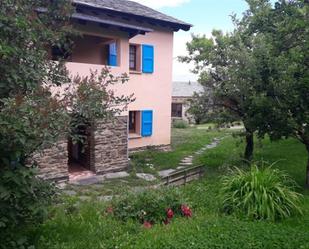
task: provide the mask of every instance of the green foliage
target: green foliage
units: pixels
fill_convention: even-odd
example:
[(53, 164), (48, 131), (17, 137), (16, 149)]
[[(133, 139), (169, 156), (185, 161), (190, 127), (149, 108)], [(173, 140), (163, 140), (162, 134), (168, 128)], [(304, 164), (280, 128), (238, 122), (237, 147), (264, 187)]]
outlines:
[[(52, 194), (49, 188), (34, 176), (34, 171), (25, 164), (31, 164), (28, 159), (36, 149), (45, 147), (53, 143), (55, 138), (61, 134), (69, 119), (63, 104), (51, 95), (49, 86), (59, 85), (68, 81), (67, 72), (62, 62), (57, 63), (49, 60), (47, 48), (65, 43), (67, 35), (70, 33), (68, 20), (72, 7), (68, 1), (62, 0), (58, 1), (32, 0), (27, 1), (11, 0), (5, 0), (0, 2), (0, 122), (1, 126), (0, 133), (0, 198), (1, 248), (25, 248), (28, 242), (26, 238), (19, 234), (19, 230), (28, 226), (42, 221), (46, 213), (46, 208)], [(44, 7), (49, 11), (37, 14), (38, 7)]]
[[(67, 36), (70, 29), (69, 21), (69, 16), (72, 10), (71, 4), (65, 0), (54, 1), (40, 0), (31, 0), (27, 1), (13, 0), (2, 0), (0, 6), (0, 98), (4, 98), (21, 93), (23, 94), (28, 93), (40, 86), (43, 83), (63, 84), (67, 77), (63, 63), (58, 63), (48, 60), (48, 52), (47, 48), (57, 44), (60, 45), (67, 42)], [(48, 11), (44, 13), (37, 14), (36, 10), (41, 7), (45, 7)]]
[[(213, 104), (217, 113), (221, 113), (225, 111), (232, 117), (243, 121), (247, 132), (246, 139), (248, 144), (245, 155), (245, 159), (251, 159), (253, 150), (252, 133), (258, 130), (260, 137), (268, 133), (272, 139), (277, 139), (282, 137), (293, 136), (304, 143), (309, 153), (309, 132), (308, 128), (309, 116), (308, 90), (309, 70), (308, 58), (309, 50), (309, 6), (308, 1), (301, 0), (289, 1), (279, 0), (272, 6), (269, 0), (258, 1), (254, 0), (248, 0), (249, 9), (240, 20), (232, 17), (235, 27), (233, 32), (225, 34), (221, 31), (214, 30), (211, 37), (193, 35), (191, 42), (187, 44), (188, 55), (179, 59), (184, 62), (195, 62), (195, 71), (200, 77), (199, 81), (205, 86), (213, 90), (214, 98)], [(208, 101), (207, 94), (203, 94), (196, 101), (196, 105), (202, 102)], [(309, 162), (308, 160), (307, 184), (309, 187)], [(222, 119), (230, 119), (225, 114)], [(206, 113), (208, 108), (203, 105)]]
[(176, 120), (174, 121), (173, 122), (173, 128), (184, 129), (189, 127), (187, 126), (189, 126), (187, 122), (183, 120)]
[(192, 115), (196, 124), (208, 123), (213, 121), (215, 117), (214, 115), (212, 101), (211, 103), (212, 94), (210, 90), (211, 89), (206, 89), (203, 93), (197, 94), (199, 93), (195, 93), (192, 99), (189, 100), (189, 108), (187, 112)]
[[(40, 207), (44, 209), (49, 197), (45, 192), (44, 188), (38, 187), (38, 181), (26, 165), (35, 164), (32, 159), (34, 155), (54, 144), (59, 138), (73, 134), (73, 130), (88, 122), (92, 124), (97, 119), (105, 120), (121, 112), (133, 98), (124, 96), (117, 97), (109, 87), (117, 83), (125, 83), (128, 79), (125, 74), (115, 78), (106, 67), (100, 73), (96, 72), (91, 73), (90, 77), (70, 79), (65, 66), (64, 58), (59, 58), (59, 61), (52, 61), (48, 51), (53, 47), (68, 49), (72, 46), (70, 37), (77, 33), (71, 29), (70, 15), (73, 10), (72, 2), (65, 0), (54, 1), (44, 0), (3, 0), (0, 4), (0, 128), (0, 170), (4, 185), (0, 184), (4, 191), (0, 196), (6, 199), (1, 204), (1, 211), (7, 212), (4, 216), (4, 231), (0, 233), (17, 246), (23, 247), (23, 241), (16, 244), (17, 235), (11, 232), (23, 226), (41, 221)], [(73, 139), (82, 139), (77, 136)]]
[(35, 177), (35, 170), (22, 167), (20, 167), (13, 170), (1, 169), (0, 174), (0, 224), (1, 232), (0, 237), (1, 243), (0, 248), (18, 248), (24, 246), (28, 243), (27, 239), (18, 233), (21, 228), (30, 224), (41, 222), (47, 217), (48, 212), (47, 208), (51, 201), (55, 191), (53, 186)]
[[(243, 31), (244, 27), (235, 22), (235, 30), (231, 33), (224, 34), (222, 31), (214, 30), (210, 39), (205, 36), (192, 36), (192, 41), (187, 44), (188, 56), (180, 57), (181, 62), (193, 62), (195, 66), (195, 72), (199, 74), (199, 82), (204, 86), (205, 92), (199, 95), (199, 97), (193, 100), (199, 109), (204, 109), (205, 114), (210, 112), (215, 119), (221, 123), (241, 120), (244, 124), (247, 134), (251, 136), (256, 129), (255, 116), (256, 112), (254, 102), (257, 97), (254, 86), (260, 84), (261, 79), (257, 75), (257, 63), (251, 51), (251, 48), (255, 42), (254, 36), (245, 36)], [(248, 143), (249, 150), (246, 149), (245, 157), (248, 161), (252, 158), (253, 147)], [(211, 97), (209, 96), (208, 89), (211, 93)], [(202, 114), (202, 110), (197, 111)]]
[(181, 211), (180, 209), (181, 205), (185, 203), (180, 193), (177, 189), (167, 188), (161, 188), (154, 190), (149, 190), (138, 193), (129, 193), (117, 198), (113, 199), (112, 205), (114, 216), (124, 221), (130, 220), (134, 220), (138, 221), (142, 223), (145, 221), (153, 223), (161, 223), (166, 220), (166, 212), (168, 208), (171, 208), (176, 215), (180, 215)]
[[(263, 135), (267, 133), (273, 139), (278, 139), (284, 137), (291, 136), (295, 137), (304, 144), (309, 156), (309, 88), (309, 22), (309, 2), (304, 0), (286, 1), (280, 0), (275, 3), (274, 8), (271, 8), (267, 1), (260, 2), (256, 1), (248, 1), (250, 5), (250, 10), (243, 19), (242, 23), (247, 26), (247, 33), (251, 36), (255, 36), (258, 41), (253, 49), (253, 53), (258, 65), (257, 72), (262, 81), (257, 88), (259, 97), (256, 101), (258, 128), (260, 134)], [(309, 160), (308, 158), (307, 169), (307, 184), (309, 187)]]
[(249, 171), (246, 171), (236, 168), (232, 174), (224, 177), (222, 181), (222, 199), (223, 197), (222, 210), (228, 214), (235, 214), (241, 217), (245, 217), (252, 220), (270, 220), (274, 221), (286, 218), (298, 213), (302, 213), (300, 207), (300, 195), (292, 190), (291, 185), (291, 179), (280, 171), (269, 167), (264, 167), (260, 168), (254, 164)]

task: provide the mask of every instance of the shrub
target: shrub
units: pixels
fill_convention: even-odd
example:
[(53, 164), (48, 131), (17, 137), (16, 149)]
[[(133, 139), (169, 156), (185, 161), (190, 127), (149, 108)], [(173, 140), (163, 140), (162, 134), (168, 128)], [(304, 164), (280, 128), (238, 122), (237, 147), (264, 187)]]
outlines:
[(131, 220), (135, 220), (141, 223), (147, 222), (152, 224), (157, 223), (161, 223), (163, 222), (168, 223), (171, 218), (178, 215), (183, 215), (181, 208), (185, 202), (181, 196), (179, 190), (170, 188), (160, 188), (162, 189), (149, 190), (138, 193), (131, 193), (125, 194), (117, 198), (112, 201), (112, 207), (107, 210), (110, 214), (111, 208), (114, 216), (124, 221)]
[(173, 123), (173, 128), (184, 129), (189, 127), (187, 126), (189, 126), (187, 122), (183, 120), (175, 120)]
[(301, 213), (300, 205), (300, 195), (292, 190), (293, 182), (288, 176), (276, 169), (272, 169), (271, 167), (263, 167), (259, 168), (255, 165), (253, 165), (250, 170), (246, 171), (236, 168), (231, 175), (223, 177), (221, 193), (223, 198), (223, 211), (228, 214), (232, 214), (233, 213), (241, 217), (245, 217), (252, 220), (270, 220), (274, 221), (289, 217), (293, 214)]
[(35, 170), (24, 167), (19, 167), (13, 170), (4, 168), (0, 170), (0, 227), (1, 231), (0, 238), (1, 243), (0, 248), (18, 248), (26, 245), (29, 241), (19, 231), (29, 225), (37, 224), (41, 222), (47, 217), (48, 211), (48, 206), (54, 193), (54, 188), (49, 184), (35, 177)]

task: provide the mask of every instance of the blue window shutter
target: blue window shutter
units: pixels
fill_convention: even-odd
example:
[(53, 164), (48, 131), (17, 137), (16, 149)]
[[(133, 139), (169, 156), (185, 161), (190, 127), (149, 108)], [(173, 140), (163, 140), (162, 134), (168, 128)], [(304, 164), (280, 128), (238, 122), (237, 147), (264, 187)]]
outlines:
[(142, 111), (142, 127), (141, 131), (143, 137), (151, 136), (153, 131), (153, 111), (151, 110), (144, 110), (146, 111)]
[(154, 71), (154, 47), (151, 45), (143, 45), (142, 48), (142, 69), (143, 73), (153, 73)]
[(116, 42), (114, 42), (109, 44), (109, 49), (108, 64), (110, 66), (117, 66), (117, 46)]

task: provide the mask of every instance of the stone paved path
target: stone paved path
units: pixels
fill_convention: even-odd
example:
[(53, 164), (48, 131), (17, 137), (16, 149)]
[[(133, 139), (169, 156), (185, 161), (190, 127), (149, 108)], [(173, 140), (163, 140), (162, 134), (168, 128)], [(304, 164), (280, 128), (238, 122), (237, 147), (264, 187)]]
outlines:
[(102, 183), (106, 180), (115, 179), (124, 178), (129, 176), (129, 173), (125, 171), (117, 172), (113, 173), (109, 173), (102, 175), (96, 175), (95, 173), (88, 171), (75, 173), (74, 174), (70, 174), (69, 179), (69, 184), (78, 185), (87, 185), (98, 184)]
[(194, 155), (190, 155), (183, 158), (176, 169), (168, 169), (160, 171), (158, 173), (161, 177), (165, 177), (169, 175), (177, 170), (181, 170), (193, 166), (193, 161), (195, 156), (203, 154), (206, 150), (212, 149), (217, 147), (223, 138), (214, 138), (212, 142), (211, 143), (206, 145), (199, 150), (194, 153)]

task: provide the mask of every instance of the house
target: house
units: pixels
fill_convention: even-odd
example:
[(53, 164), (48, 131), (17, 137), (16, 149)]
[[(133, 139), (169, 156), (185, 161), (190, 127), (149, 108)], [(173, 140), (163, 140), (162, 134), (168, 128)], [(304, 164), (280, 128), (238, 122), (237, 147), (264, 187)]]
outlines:
[[(74, 40), (74, 48), (66, 64), (67, 68), (72, 75), (77, 74), (84, 76), (88, 75), (91, 69), (100, 71), (106, 65), (110, 67), (113, 74), (117, 75), (127, 72), (131, 78), (128, 83), (117, 86), (117, 93), (127, 95), (134, 93), (136, 100), (129, 106), (129, 110), (117, 118), (117, 122), (96, 122), (95, 127), (88, 127), (80, 131), (87, 136), (87, 146), (83, 151), (80, 144), (75, 144), (67, 138), (60, 139), (52, 148), (46, 149), (43, 154), (35, 157), (40, 169), (40, 174), (44, 179), (67, 180), (70, 171), (81, 170), (89, 170), (98, 174), (123, 170), (128, 167), (128, 152), (149, 146), (165, 147), (170, 145), (172, 72), (173, 50), (173, 34), (180, 30), (189, 31), (191, 25), (135, 2), (123, 0), (73, 0), (76, 10), (71, 18), (74, 28), (84, 35)], [(54, 48), (51, 52), (53, 57), (60, 53), (59, 49)]]
[(194, 123), (194, 121), (192, 117), (187, 111), (188, 110), (190, 106), (190, 102), (189, 101), (194, 97), (194, 93), (199, 93), (203, 92), (203, 88), (202, 85), (197, 82), (193, 82), (187, 81), (189, 82), (173, 82), (172, 95), (172, 100), (171, 113), (172, 119), (173, 121), (178, 120), (183, 120), (189, 123)]

